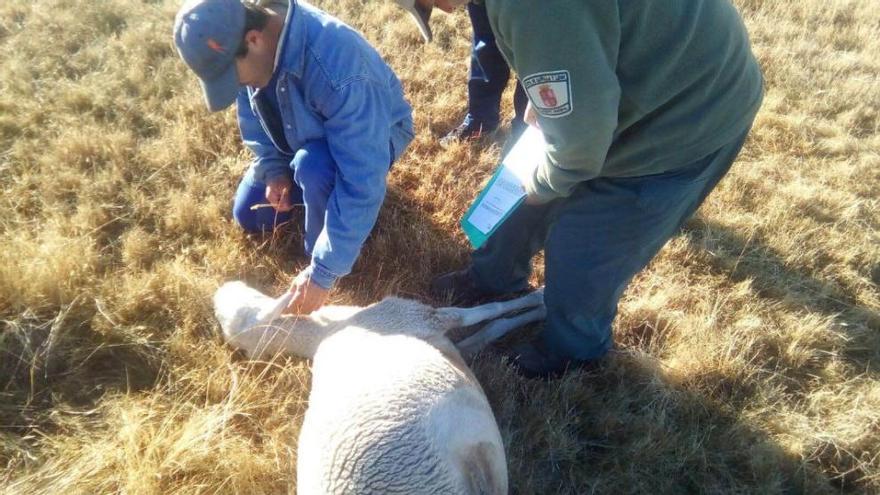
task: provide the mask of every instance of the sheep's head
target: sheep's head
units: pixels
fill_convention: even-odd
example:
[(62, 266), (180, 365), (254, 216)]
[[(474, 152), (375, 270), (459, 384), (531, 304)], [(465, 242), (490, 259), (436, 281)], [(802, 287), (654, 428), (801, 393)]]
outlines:
[(277, 299), (271, 298), (239, 281), (224, 283), (216, 292), (213, 299), (215, 314), (220, 323), (225, 339), (231, 342), (240, 334), (256, 326), (269, 324), (273, 320), (279, 317), (289, 304), (293, 294), (288, 293)]

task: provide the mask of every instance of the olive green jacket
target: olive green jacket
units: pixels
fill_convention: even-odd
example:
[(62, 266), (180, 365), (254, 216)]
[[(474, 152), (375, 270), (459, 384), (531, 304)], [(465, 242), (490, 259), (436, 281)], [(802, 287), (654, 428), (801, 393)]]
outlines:
[(655, 174), (679, 168), (713, 152), (749, 129), (762, 100), (762, 76), (740, 16), (729, 0), (484, 0), (499, 49), (517, 74), (539, 116), (538, 120), (547, 141), (546, 161), (539, 166), (527, 191), (543, 200), (567, 196), (579, 183), (598, 177), (627, 177)]

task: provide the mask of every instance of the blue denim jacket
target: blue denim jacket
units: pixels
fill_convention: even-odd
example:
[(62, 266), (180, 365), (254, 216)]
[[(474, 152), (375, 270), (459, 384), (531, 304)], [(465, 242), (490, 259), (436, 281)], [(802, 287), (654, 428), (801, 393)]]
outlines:
[(349, 273), (366, 238), (374, 225), (386, 191), (386, 177), (391, 163), (406, 147), (413, 136), (412, 109), (405, 99), (400, 82), (392, 70), (361, 35), (334, 17), (308, 4), (291, 1), (281, 35), (274, 77), (277, 81), (275, 89), (283, 129), (272, 128), (255, 103), (256, 88), (244, 87), (237, 100), (238, 118), (243, 141), (257, 155), (253, 165), (256, 179), (263, 182), (289, 172), (289, 164), (295, 152), (307, 141), (325, 139), (338, 168), (336, 184), (328, 201), (325, 224), (312, 253), (311, 280), (326, 288), (331, 287), (336, 279)]

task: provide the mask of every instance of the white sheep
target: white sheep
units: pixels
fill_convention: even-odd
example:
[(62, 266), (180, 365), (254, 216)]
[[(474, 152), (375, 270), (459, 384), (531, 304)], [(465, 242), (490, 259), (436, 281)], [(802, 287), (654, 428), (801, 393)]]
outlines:
[[(307, 317), (281, 317), (291, 296), (272, 299), (240, 282), (225, 283), (214, 295), (215, 312), (227, 341), (255, 359), (285, 353), (312, 359), (312, 389), (298, 444), (297, 486), (299, 494), (506, 494), (508, 485), (507, 466), (502, 440), (493, 414), (481, 386), (463, 360), (508, 331), (545, 316), (542, 291), (536, 291), (517, 299), (469, 308), (435, 308), (415, 301), (390, 297), (368, 307), (326, 306)], [(495, 320), (456, 347), (445, 333), (523, 309), (529, 310), (511, 318)]]

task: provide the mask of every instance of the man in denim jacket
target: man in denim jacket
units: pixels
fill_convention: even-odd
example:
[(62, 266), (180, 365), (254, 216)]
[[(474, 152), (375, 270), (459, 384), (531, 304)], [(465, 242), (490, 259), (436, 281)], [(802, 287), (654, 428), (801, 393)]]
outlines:
[[(303, 315), (322, 307), (337, 278), (348, 274), (375, 223), (386, 191), (386, 176), (393, 161), (399, 157), (413, 137), (411, 110), (395, 74), (360, 34), (323, 11), (301, 2), (275, 2), (268, 8), (236, 0), (190, 0), (178, 12), (173, 32), (179, 54), (199, 78), (209, 110), (220, 111), (235, 102), (243, 141), (257, 156), (239, 185), (233, 208), (233, 217), (247, 232), (271, 229), (290, 218), (293, 206), (304, 205), (304, 244), (312, 262), (294, 278), (290, 291), (295, 295), (288, 310)], [(259, 206), (267, 200), (271, 208)]]

